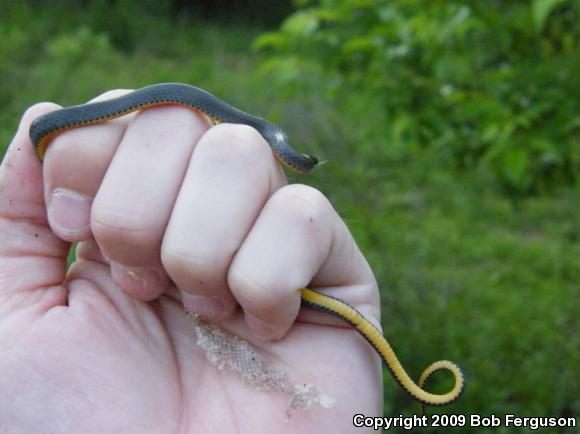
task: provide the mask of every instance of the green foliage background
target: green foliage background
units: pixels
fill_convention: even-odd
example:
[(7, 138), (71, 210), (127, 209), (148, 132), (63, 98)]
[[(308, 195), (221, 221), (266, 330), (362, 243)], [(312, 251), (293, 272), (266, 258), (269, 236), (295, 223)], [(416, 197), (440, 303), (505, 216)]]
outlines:
[(390, 149), (390, 157), (396, 159), (432, 148), (459, 168), (491, 170), (504, 187), (515, 193), (535, 191), (554, 183), (575, 182), (580, 164), (580, 130), (579, 105), (580, 35), (577, 24), (580, 20), (580, 8), (573, 1), (537, 0), (530, 2), (451, 1), (321, 0), (317, 2), (300, 1), (307, 7), (289, 17), (278, 32), (269, 32), (257, 39), (255, 46), (273, 53), (265, 65), (284, 81), (300, 83), (305, 72), (333, 84), (328, 89), (333, 100), (347, 107), (354, 107), (351, 115), (360, 125), (361, 139), (375, 144), (368, 152), (384, 154), (383, 149)]
[[(381, 283), (384, 331), (414, 378), (432, 361), (447, 357), (463, 366), (470, 380), (466, 392), (458, 403), (432, 412), (579, 417), (580, 217), (578, 174), (580, 167), (579, 2), (560, 0), (509, 1), (399, 1), (343, 0), (297, 1), (297, 11), (280, 23), (247, 15), (202, 21), (194, 8), (176, 12), (171, 1), (10, 1), (0, 6), (0, 150), (8, 144), (22, 112), (36, 101), (51, 100), (64, 105), (83, 102), (110, 88), (132, 88), (163, 81), (187, 82), (206, 88), (235, 105), (284, 125), (296, 148), (328, 161), (311, 174), (290, 179), (314, 185), (326, 194), (349, 225)], [(385, 373), (385, 415), (414, 414), (418, 408)], [(442, 374), (428, 386), (441, 392), (451, 384)], [(492, 432), (518, 432), (502, 428)]]

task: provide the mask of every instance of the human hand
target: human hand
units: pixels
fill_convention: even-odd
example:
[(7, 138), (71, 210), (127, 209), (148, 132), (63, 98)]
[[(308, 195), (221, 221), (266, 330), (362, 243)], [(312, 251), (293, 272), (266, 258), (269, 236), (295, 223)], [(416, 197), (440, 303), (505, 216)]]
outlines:
[[(0, 168), (0, 424), (0, 433), (136, 433), (275, 432), (280, 433), (363, 432), (351, 426), (353, 414), (377, 415), (383, 409), (379, 359), (358, 333), (324, 314), (300, 308), (300, 288), (308, 286), (342, 298), (378, 324), (379, 302), (375, 278), (343, 222), (320, 192), (302, 185), (289, 185), (266, 142), (250, 127), (224, 124), (208, 130), (208, 123), (196, 113), (180, 107), (163, 107), (147, 110), (108, 123), (67, 131), (55, 139), (47, 151), (43, 166), (35, 155), (27, 133), (32, 119), (59, 107), (45, 102), (28, 109)], [(253, 389), (232, 373), (210, 366), (182, 306), (219, 323), (222, 328), (249, 341), (258, 351), (298, 381), (313, 383), (336, 400), (332, 409), (313, 408), (283, 421), (288, 397)], [(76, 262), (66, 272), (66, 260), (70, 241), (79, 241)], [(104, 94), (101, 100), (122, 94), (122, 90)]]

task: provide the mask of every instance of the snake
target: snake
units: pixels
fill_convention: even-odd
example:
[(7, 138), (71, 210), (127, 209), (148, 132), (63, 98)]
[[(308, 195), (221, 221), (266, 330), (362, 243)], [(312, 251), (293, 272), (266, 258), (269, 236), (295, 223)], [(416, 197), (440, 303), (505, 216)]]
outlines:
[[(290, 144), (287, 135), (283, 129), (266, 120), (239, 110), (203, 89), (183, 83), (160, 83), (141, 88), (121, 96), (111, 99), (66, 107), (45, 114), (33, 120), (29, 130), (29, 136), (39, 158), (42, 162), (49, 144), (56, 136), (70, 129), (103, 123), (130, 113), (149, 108), (168, 105), (183, 106), (200, 113), (207, 117), (214, 124), (225, 123), (244, 124), (256, 129), (267, 142), (278, 159), (289, 168), (301, 173), (306, 173), (318, 165), (318, 158), (297, 152)], [(423, 371), (416, 384), (409, 376), (382, 332), (354, 307), (342, 300), (309, 288), (301, 288), (301, 306), (329, 314), (347, 323), (359, 333), (376, 351), (391, 373), (396, 382), (413, 398), (423, 405), (440, 406), (450, 404), (458, 399), (464, 390), (465, 378), (461, 368), (453, 362), (446, 360), (435, 361)], [(433, 373), (441, 370), (449, 371), (454, 378), (454, 384), (448, 392), (441, 394), (430, 393), (423, 388), (424, 384)]]

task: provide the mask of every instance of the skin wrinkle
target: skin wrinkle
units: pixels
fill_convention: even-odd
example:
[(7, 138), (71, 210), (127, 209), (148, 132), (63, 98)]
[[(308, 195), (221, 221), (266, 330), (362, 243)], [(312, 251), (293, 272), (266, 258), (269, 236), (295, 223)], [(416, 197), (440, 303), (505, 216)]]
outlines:
[[(162, 262), (168, 271), (172, 279), (176, 279), (182, 281), (181, 283), (190, 279), (192, 275), (203, 275), (214, 268), (214, 264), (218, 261), (215, 258), (211, 258), (213, 251), (193, 256), (190, 252), (180, 249), (171, 249), (165, 248), (162, 254)], [(233, 248), (228, 249), (219, 249), (223, 252), (225, 250), (228, 252), (223, 256), (233, 258), (237, 250)], [(231, 263), (231, 258), (227, 263)], [(185, 269), (185, 273), (181, 272)], [(174, 268), (176, 271), (172, 271)], [(180, 270), (179, 274), (177, 270)]]
[(103, 296), (115, 309), (126, 323), (128, 330), (134, 327), (127, 317), (128, 312), (134, 310), (135, 306), (141, 306), (140, 302), (132, 298), (125, 297), (116, 294), (112, 291), (107, 291), (107, 286), (111, 284), (110, 276), (105, 278), (98, 274), (101, 269), (108, 270), (108, 266), (104, 264), (98, 263), (91, 261), (84, 260), (74, 264), (69, 273), (68, 280), (83, 280), (75, 277), (81, 275), (89, 275), (94, 281), (88, 280), (93, 283), (100, 291)]
[[(44, 220), (46, 215), (46, 211), (44, 207), (44, 203), (40, 204), (32, 204), (32, 205), (42, 209), (43, 215), (36, 218), (31, 218), (25, 219), (23, 210), (16, 214), (12, 214), (4, 213), (0, 214), (0, 218), (11, 221), (23, 222), (27, 220), (32, 224), (36, 225), (40, 225)], [(8, 199), (8, 202), (11, 207), (15, 207), (16, 204), (23, 203), (30, 205), (30, 201), (22, 201), (14, 199)], [(1, 205), (0, 203), (0, 208), (5, 208)], [(37, 214), (36, 210), (33, 214)]]
[[(175, 350), (174, 341), (173, 337), (165, 325), (169, 319), (165, 318), (168, 307), (163, 306), (164, 303), (178, 306), (172, 299), (162, 296), (159, 298), (146, 304), (142, 303), (138, 305), (139, 318), (143, 329), (149, 332), (144, 334), (152, 339), (146, 339), (147, 346), (151, 348), (154, 354), (157, 346), (157, 341), (161, 341), (163, 344), (167, 344), (173, 353)], [(157, 327), (151, 327), (151, 317), (155, 320)], [(160, 333), (155, 333), (156, 329), (160, 330)], [(176, 364), (175, 369), (179, 368)], [(152, 341), (154, 345), (150, 345)]]
[[(239, 249), (239, 245), (244, 243), (233, 242), (227, 243), (222, 243), (218, 252), (213, 249), (208, 249), (203, 253), (198, 246), (194, 256), (186, 245), (176, 247), (173, 241), (173, 247), (164, 247), (162, 253), (162, 262), (171, 268), (172, 262), (177, 262), (174, 267), (183, 269), (204, 270), (213, 269), (215, 263), (222, 259), (226, 259), (226, 264), (228, 268)], [(179, 266), (179, 263), (187, 264), (187, 267)], [(257, 215), (252, 221), (252, 225), (257, 218)], [(247, 233), (242, 238), (244, 239), (247, 237)], [(238, 235), (232, 232), (232, 236)], [(169, 273), (173, 275), (178, 273)]]
[(79, 242), (76, 247), (76, 256), (77, 260), (85, 260), (103, 265), (108, 265), (103, 256), (94, 239), (91, 239)]
[(179, 393), (179, 399), (182, 404), (179, 413), (179, 417), (178, 432), (185, 434), (189, 433), (188, 424), (189, 415), (187, 409), (189, 406), (189, 398), (186, 389), (184, 374), (181, 368), (178, 355), (176, 341), (171, 333), (165, 329), (170, 345), (172, 358), (175, 369), (177, 373)]
[[(53, 287), (62, 285), (61, 281), (56, 280), (53, 282), (48, 282), (46, 285), (40, 286), (37, 283), (32, 286), (21, 286), (17, 289), (13, 291), (2, 291), (2, 295), (0, 297), (14, 297), (18, 296), (22, 294), (34, 293), (40, 289), (44, 290), (48, 290)], [(4, 285), (4, 283), (0, 281), (0, 285)]]
[(56, 308), (66, 307), (68, 291), (66, 287), (60, 283), (46, 288), (45, 290), (41, 291), (35, 300), (30, 306), (32, 322), (41, 318), (43, 314)]
[[(152, 311), (157, 320), (164, 337), (168, 344), (172, 358), (172, 365), (173, 369), (177, 374), (178, 381), (177, 382), (179, 400), (182, 404), (179, 413), (179, 423), (177, 424), (179, 432), (187, 433), (187, 409), (189, 402), (186, 391), (184, 376), (183, 372), (180, 367), (179, 358), (177, 351), (177, 342), (173, 335), (165, 326), (166, 322), (162, 320), (164, 316), (166, 316), (167, 307), (162, 306), (163, 301), (160, 300), (149, 304), (153, 306)], [(167, 298), (168, 303), (174, 304), (178, 307), (174, 300)]]
[[(125, 325), (127, 329), (133, 329), (133, 324), (127, 317), (123, 310), (124, 306), (117, 302), (115, 298), (111, 297), (110, 293), (102, 288), (102, 284), (98, 279), (92, 280), (82, 277), (76, 277), (74, 276), (84, 274), (82, 269), (88, 267), (93, 267), (95, 263), (91, 261), (85, 261), (83, 260), (75, 262), (67, 274), (65, 282), (66, 287), (73, 285), (87, 284), (96, 288), (100, 296), (114, 309), (114, 313)], [(86, 301), (81, 302), (86, 304)]]
[[(140, 215), (138, 210), (133, 209), (131, 213), (120, 212), (114, 208), (106, 208), (99, 206), (98, 212), (91, 212), (91, 225), (94, 233), (101, 230), (114, 232), (112, 233), (120, 232), (124, 234), (134, 235), (147, 234), (159, 228), (163, 223), (160, 218), (160, 221), (151, 223), (152, 218), (144, 218)], [(123, 225), (115, 224), (122, 221)]]
[(241, 424), (237, 416), (238, 416), (235, 410), (235, 406), (232, 402), (231, 394), (224, 392), (228, 389), (227, 384), (224, 380), (224, 371), (221, 371), (220, 380), (219, 384), (220, 384), (221, 389), (224, 393), (225, 397), (225, 401), (229, 410), (229, 420), (233, 420), (232, 424), (235, 428), (237, 434), (241, 434)]
[[(19, 303), (15, 303), (14, 294), (0, 295), (0, 300), (3, 307), (0, 311), (2, 314), (3, 321), (7, 321), (11, 317), (16, 318), (18, 315), (11, 314), (12, 304), (18, 304), (18, 309), (20, 309), (27, 312), (27, 316), (33, 322), (42, 317), (42, 314), (53, 308), (54, 302), (49, 303), (49, 306), (46, 306), (40, 302), (46, 298), (48, 293), (59, 301), (64, 301), (66, 298), (66, 294), (60, 294), (52, 295), (52, 293), (60, 289), (61, 292), (66, 293), (66, 291), (61, 287), (53, 286), (37, 294), (33, 294), (34, 298), (26, 301), (26, 304)], [(60, 304), (56, 306), (63, 306)]]
[[(51, 260), (57, 263), (55, 267), (46, 267), (47, 269), (52, 268), (52, 274), (45, 274), (45, 279), (49, 276), (53, 279), (45, 280), (44, 279), (41, 285), (38, 281), (29, 284), (34, 286), (33, 287), (16, 285), (19, 281), (15, 281), (16, 292), (20, 290), (25, 291), (34, 291), (35, 289), (42, 288), (44, 289), (48, 287), (62, 284), (65, 275), (64, 270), (64, 261), (62, 257), (43, 257), (43, 261)], [(4, 261), (9, 261), (13, 259), (23, 260), (19, 262), (31, 261), (28, 263), (35, 263), (39, 260), (37, 255), (30, 255), (22, 256), (16, 255), (18, 256), (6, 257), (0, 257)], [(4, 264), (0, 268), (0, 279), (7, 278), (4, 276), (10, 276), (7, 271), (3, 271)], [(23, 269), (17, 265), (11, 267), (10, 272), (20, 273)], [(31, 278), (30, 274), (26, 274), (26, 278)], [(46, 264), (38, 264), (38, 266), (44, 265)], [(2, 292), (6, 292), (4, 288)]]
[[(44, 202), (37, 204), (33, 204), (43, 209), (42, 211), (43, 215), (37, 217), (33, 217), (25, 218), (21, 213), (17, 214), (12, 214), (4, 213), (0, 212), (0, 219), (8, 221), (11, 223), (27, 223), (39, 227), (44, 226), (44, 222), (46, 218), (46, 210), (44, 209), (45, 205)], [(12, 198), (9, 201), (11, 205), (15, 202)], [(0, 202), (0, 209), (4, 208)], [(27, 204), (30, 204), (30, 201), (26, 201)]]
[[(234, 279), (235, 283), (231, 284), (236, 287), (235, 292), (240, 299), (244, 300), (243, 309), (250, 312), (259, 318), (264, 316), (264, 312), (272, 312), (272, 306), (277, 307), (281, 296), (279, 292), (272, 291), (272, 285), (268, 284), (263, 284), (256, 282), (256, 279), (252, 279), (237, 271)], [(286, 298), (295, 299), (296, 303), (296, 312), (291, 312), (291, 314), (298, 312), (299, 304), (299, 294), (296, 292), (293, 297), (292, 294), (286, 294)], [(283, 325), (287, 328), (288, 318), (280, 324), (276, 324), (272, 319), (269, 323), (278, 326)], [(280, 313), (275, 317), (280, 319)], [(292, 314), (292, 319), (296, 316)]]
[[(141, 303), (135, 303), (135, 310), (136, 314), (132, 316), (138, 320), (131, 322), (130, 327), (134, 333), (138, 335), (144, 347), (148, 349), (151, 354), (155, 354), (160, 340), (164, 345), (168, 341), (164, 325), (161, 323), (159, 314), (156, 312), (156, 308), (159, 304), (158, 299), (147, 304)], [(150, 326), (151, 319), (154, 319), (158, 327)], [(157, 330), (161, 330), (161, 333), (151, 334)]]
[[(24, 258), (28, 257), (37, 259), (39, 255), (37, 252), (30, 252), (26, 253), (22, 252), (24, 253), (18, 253), (12, 254), (12, 252), (9, 256), (4, 254), (5, 253), (0, 253), (0, 258)], [(51, 259), (57, 259), (64, 262), (66, 258), (63, 258), (63, 255), (55, 254), (53, 255), (45, 254), (40, 255), (44, 258)]]
[[(33, 218), (26, 218), (20, 215), (16, 216), (5, 215), (0, 217), (0, 230), (10, 226), (11, 232), (19, 232), (25, 234), (44, 234), (45, 237), (50, 237), (56, 241), (58, 240), (62, 245), (66, 245), (67, 243), (57, 238), (46, 225), (45, 220), (41, 220)], [(3, 230), (3, 236), (8, 236), (7, 231)], [(0, 203), (0, 210), (2, 207)]]
[[(196, 363), (196, 371), (195, 373), (196, 379), (199, 379), (198, 385), (200, 388), (203, 387), (203, 382), (206, 377), (206, 372), (210, 369), (214, 368), (209, 364), (205, 358), (202, 358), (200, 363)], [(193, 396), (192, 399), (188, 399), (188, 403), (192, 404), (188, 408), (196, 408), (200, 407), (199, 401), (204, 398), (198, 395), (199, 396)], [(188, 415), (188, 417), (185, 423), (192, 426), (195, 426), (195, 420), (191, 419), (193, 416)], [(188, 385), (191, 383), (185, 380), (185, 376), (182, 380), (186, 394), (186, 396), (189, 389)], [(184, 358), (177, 355), (177, 359)], [(192, 378), (191, 382), (195, 381)], [(188, 360), (186, 363), (190, 362)]]

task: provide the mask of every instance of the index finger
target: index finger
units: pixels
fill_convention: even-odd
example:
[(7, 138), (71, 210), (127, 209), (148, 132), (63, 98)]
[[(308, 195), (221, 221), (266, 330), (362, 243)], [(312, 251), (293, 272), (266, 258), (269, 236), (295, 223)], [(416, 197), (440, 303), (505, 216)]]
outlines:
[[(44, 180), (44, 195), (47, 206), (49, 223), (54, 232), (61, 238), (72, 242), (91, 238), (90, 217), (92, 201), (98, 190), (130, 120), (135, 114), (131, 114), (104, 123), (75, 128), (59, 134), (47, 148), (43, 166)], [(104, 93), (88, 102), (94, 102), (115, 98), (130, 92), (132, 90), (118, 89)]]

